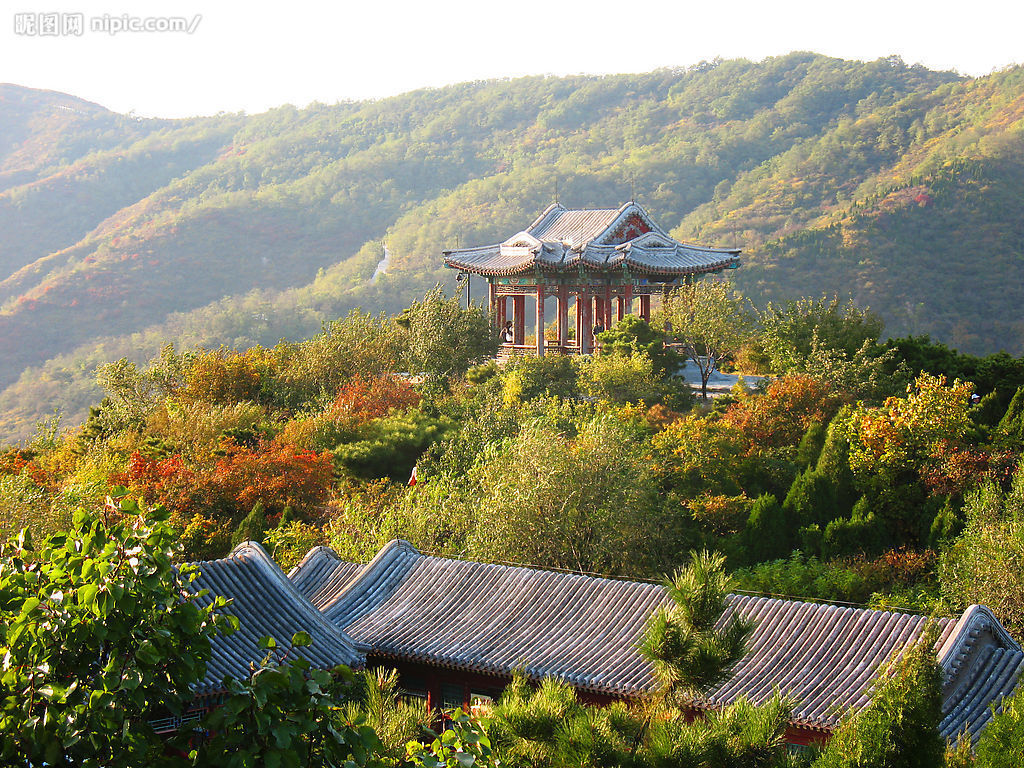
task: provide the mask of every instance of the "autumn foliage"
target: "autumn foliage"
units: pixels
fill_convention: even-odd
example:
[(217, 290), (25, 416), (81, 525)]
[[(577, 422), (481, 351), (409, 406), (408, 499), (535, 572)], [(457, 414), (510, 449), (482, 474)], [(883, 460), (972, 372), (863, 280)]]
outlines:
[(270, 514), (279, 514), (287, 505), (308, 515), (327, 500), (333, 477), (333, 466), (330, 454), (305, 451), (273, 442), (263, 442), (254, 450), (229, 443), (224, 454), (211, 464), (192, 466), (178, 454), (163, 458), (150, 458), (139, 452), (132, 454), (126, 470), (113, 476), (110, 481), (125, 486), (151, 503), (160, 503), (171, 509), (185, 521), (197, 515), (209, 516), (214, 511), (234, 519), (244, 516), (257, 502), (261, 502)]
[(392, 409), (401, 410), (417, 407), (422, 399), (410, 383), (394, 375), (357, 375), (341, 386), (331, 408), (331, 415), (336, 418), (346, 415), (354, 417), (361, 423), (386, 416)]

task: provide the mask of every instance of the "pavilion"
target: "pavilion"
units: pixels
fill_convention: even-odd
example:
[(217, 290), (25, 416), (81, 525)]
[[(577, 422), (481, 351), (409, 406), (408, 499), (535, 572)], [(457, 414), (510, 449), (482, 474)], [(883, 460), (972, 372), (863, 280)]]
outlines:
[[(570, 210), (555, 202), (527, 228), (499, 244), (444, 251), (444, 266), (487, 278), (489, 309), (499, 328), (512, 320), (513, 343), (503, 345), (505, 353), (525, 349), (526, 297), (535, 298), (536, 353), (544, 356), (546, 349), (563, 354), (588, 354), (593, 348), (593, 327), (599, 322), (606, 328), (632, 311), (634, 298), (639, 300), (639, 316), (650, 320), (650, 295), (662, 295), (674, 286), (691, 283), (694, 276), (738, 268), (740, 248), (724, 249), (683, 244), (666, 233), (638, 203), (631, 201), (616, 209)], [(553, 346), (544, 339), (546, 297), (556, 297), (556, 340)], [(577, 328), (571, 339), (568, 326), (569, 306), (574, 301)]]

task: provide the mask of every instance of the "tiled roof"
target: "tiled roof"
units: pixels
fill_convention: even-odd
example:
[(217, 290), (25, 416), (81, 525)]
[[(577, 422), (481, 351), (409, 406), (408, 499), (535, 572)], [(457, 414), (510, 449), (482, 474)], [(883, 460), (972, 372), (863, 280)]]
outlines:
[[(739, 266), (739, 249), (709, 248), (685, 244), (673, 239), (653, 221), (645, 210), (633, 201), (617, 209), (569, 210), (558, 204), (552, 205), (525, 230), (495, 245), (444, 251), (446, 267), (491, 276), (513, 276), (539, 270), (546, 273), (557, 273), (583, 266), (598, 271), (623, 271), (627, 268), (636, 276), (673, 276), (714, 272)], [(645, 232), (623, 242), (615, 235), (631, 220), (642, 222)]]
[(229, 675), (237, 679), (249, 677), (250, 665), (259, 662), (267, 653), (257, 645), (262, 636), (271, 636), (281, 645), (287, 646), (295, 632), (304, 631), (312, 635), (312, 645), (296, 649), (296, 653), (320, 668), (329, 669), (339, 664), (362, 665), (364, 658), (347, 635), (329, 622), (298, 590), (258, 544), (247, 542), (240, 545), (226, 558), (198, 563), (199, 576), (187, 586), (195, 593), (206, 588), (211, 595), (203, 599), (208, 603), (215, 595), (230, 598), (232, 602), (224, 611), (237, 617), (240, 623), (239, 630), (229, 635), (214, 638), (211, 658), (205, 679), (195, 690), (198, 695), (222, 690), (222, 680)]
[[(299, 650), (316, 666), (360, 665), (368, 655), (507, 677), (518, 669), (535, 678), (555, 676), (583, 690), (617, 696), (635, 696), (652, 689), (653, 673), (636, 649), (652, 612), (668, 600), (662, 586), (522, 567), (456, 560), (423, 555), (405, 541), (391, 541), (366, 566), (343, 561), (327, 547), (314, 548), (287, 577), (257, 544), (245, 543), (226, 559), (198, 564), (202, 575), (191, 585), (234, 600), (229, 610), (241, 620), (241, 631), (214, 642), (214, 658), (199, 693), (217, 690), (224, 674), (243, 675), (263, 654), (256, 642), (265, 634), (285, 643), (295, 631), (306, 630), (313, 638), (313, 645)], [(847, 711), (864, 708), (877, 673), (886, 660), (920, 636), (928, 620), (919, 615), (732, 594), (728, 606), (756, 624), (747, 652), (727, 681), (693, 704), (699, 708), (722, 706), (743, 696), (759, 704), (778, 690), (795, 699), (793, 725), (830, 732)], [(1013, 691), (1024, 664), (1024, 653), (987, 608), (972, 605), (958, 620), (938, 619), (938, 658), (945, 672), (942, 735), (954, 739), (964, 732), (974, 740), (992, 715), (990, 709)]]
[[(326, 554), (311, 558), (291, 574), (336, 626), (345, 631), (365, 651), (387, 658), (504, 676), (520, 669), (535, 678), (556, 676), (584, 690), (620, 696), (638, 695), (653, 686), (652, 670), (635, 649), (652, 611), (668, 599), (658, 585), (424, 556), (406, 542), (392, 541), (353, 579), (325, 566)], [(888, 658), (919, 636), (928, 619), (917, 615), (732, 594), (729, 607), (756, 622), (748, 652), (729, 680), (695, 704), (700, 707), (725, 705), (741, 696), (761, 703), (778, 690), (795, 698), (794, 724), (813, 729), (832, 731), (846, 711), (866, 706), (875, 674)], [(986, 609), (974, 606), (960, 620), (938, 619), (941, 662), (946, 672), (942, 735), (953, 738), (966, 728), (974, 736), (989, 717), (989, 706), (1013, 690), (1024, 661), (1024, 654)], [(311, 575), (315, 570), (340, 586), (333, 595)]]
[(556, 203), (549, 207), (526, 231), (541, 241), (563, 242), (577, 247), (597, 239), (618, 219), (623, 208), (609, 209), (569, 210)]
[(352, 581), (364, 569), (363, 565), (342, 560), (332, 549), (322, 546), (311, 549), (298, 565), (289, 572), (288, 577), (294, 586), (319, 610), (324, 602), (335, 595)]

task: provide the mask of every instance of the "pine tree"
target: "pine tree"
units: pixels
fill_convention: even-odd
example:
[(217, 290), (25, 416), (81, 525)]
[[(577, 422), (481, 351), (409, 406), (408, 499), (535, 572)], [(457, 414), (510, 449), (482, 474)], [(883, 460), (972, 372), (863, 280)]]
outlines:
[(748, 561), (753, 564), (786, 557), (792, 549), (792, 538), (781, 506), (773, 494), (763, 494), (756, 499), (752, 505), (743, 536)]
[(241, 542), (250, 541), (262, 543), (266, 526), (266, 517), (262, 501), (257, 501), (249, 514), (239, 524), (232, 537), (232, 547), (238, 546)]

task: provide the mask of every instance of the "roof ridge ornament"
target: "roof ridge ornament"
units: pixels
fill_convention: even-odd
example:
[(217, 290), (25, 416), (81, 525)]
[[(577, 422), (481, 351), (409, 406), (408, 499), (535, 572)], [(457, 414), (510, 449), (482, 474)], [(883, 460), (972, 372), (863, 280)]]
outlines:
[[(553, 203), (527, 228), (497, 245), (444, 251), (444, 265), (449, 268), (493, 278), (521, 276), (555, 276), (583, 261), (591, 269), (610, 277), (622, 277), (625, 264), (616, 254), (631, 253), (631, 279), (651, 277), (661, 282), (673, 280), (681, 276), (717, 272), (739, 266), (739, 250), (686, 245), (669, 235), (640, 204), (631, 200), (614, 209), (568, 209), (559, 202)], [(579, 260), (565, 257), (566, 250), (579, 255)], [(632, 242), (638, 248), (618, 248)], [(555, 257), (559, 244), (562, 248), (561, 258)]]

